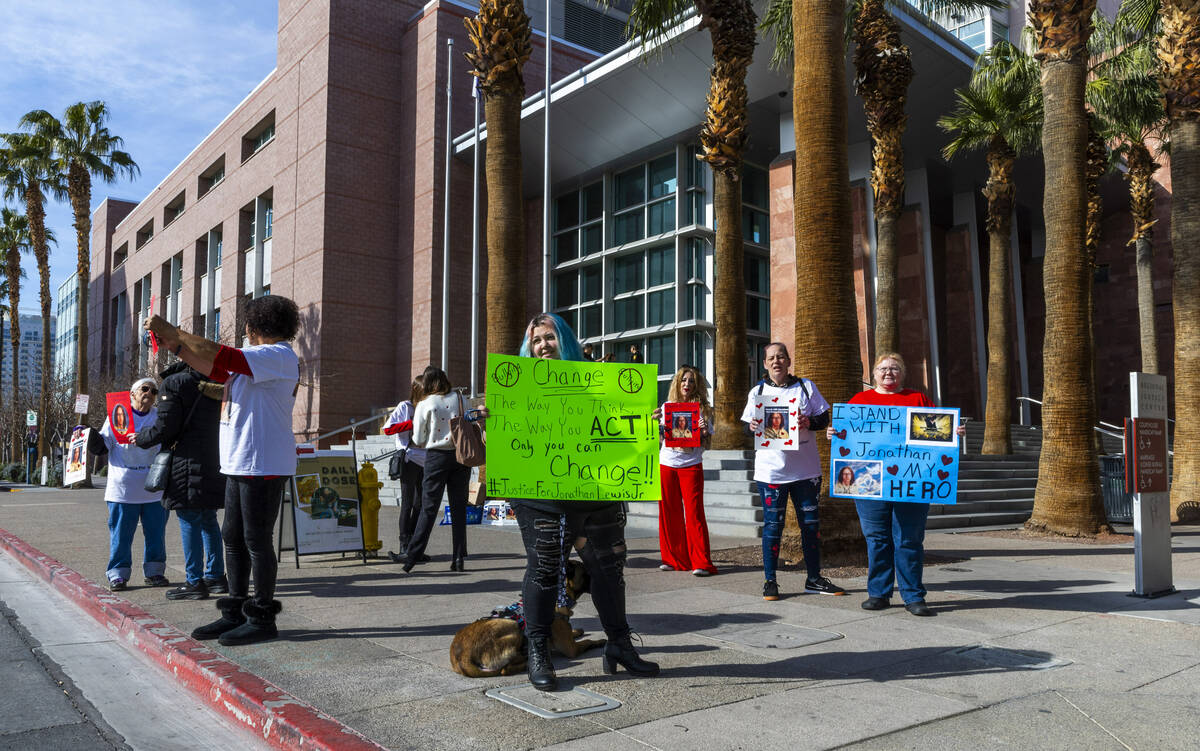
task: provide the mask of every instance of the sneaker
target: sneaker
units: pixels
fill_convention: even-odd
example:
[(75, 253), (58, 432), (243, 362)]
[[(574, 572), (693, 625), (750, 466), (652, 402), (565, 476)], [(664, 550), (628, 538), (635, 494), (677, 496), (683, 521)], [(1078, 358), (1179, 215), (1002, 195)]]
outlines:
[(830, 595), (846, 595), (845, 590), (833, 583), (824, 577), (806, 579), (805, 588), (805, 593), (816, 593)]
[(779, 590), (776, 580), (767, 580), (764, 585), (763, 590), (763, 599), (769, 601), (775, 601), (779, 599)]
[(218, 579), (212, 579), (206, 578), (202, 580), (207, 590), (211, 594), (227, 594), (229, 590), (227, 577), (223, 575)]
[(126, 580), (119, 578), (110, 580), (109, 585), (109, 589), (114, 592), (127, 590), (127, 584)]
[(693, 575), (697, 577), (706, 577), (711, 576), (713, 572), (706, 569), (699, 569), (699, 568), (692, 571)]
[(675, 569), (670, 565), (664, 563), (659, 565), (659, 569), (662, 571), (672, 571)]
[(171, 600), (199, 600), (206, 599), (209, 595), (209, 591), (203, 580), (192, 584), (188, 583), (178, 587), (168, 590), (165, 594), (166, 599)]
[(164, 575), (157, 575), (153, 576), (149, 576), (145, 578), (145, 584), (149, 586), (156, 587), (169, 586), (170, 584), (169, 580)]

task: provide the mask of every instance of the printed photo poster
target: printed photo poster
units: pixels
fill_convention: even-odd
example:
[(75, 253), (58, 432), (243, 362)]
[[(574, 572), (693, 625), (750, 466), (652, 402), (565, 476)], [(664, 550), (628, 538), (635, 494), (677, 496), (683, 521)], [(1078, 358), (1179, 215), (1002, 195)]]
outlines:
[(129, 392), (111, 392), (106, 395), (107, 413), (113, 434), (119, 444), (130, 444), (129, 434), (134, 431), (132, 418), (131, 397)]
[(297, 472), (293, 479), (293, 511), (297, 555), (334, 552), (361, 551), (364, 546), (360, 513), (360, 501), (354, 457), (349, 454), (328, 454), (322, 453), (298, 457)]
[(676, 448), (695, 447), (700, 446), (702, 432), (699, 426), (700, 412), (700, 403), (692, 402), (679, 403), (669, 402), (664, 405), (663, 410), (665, 426), (664, 435), (664, 446)]
[(800, 444), (798, 422), (799, 412), (794, 399), (790, 401), (775, 397), (762, 395), (755, 406), (755, 419), (759, 421), (755, 436), (755, 450), (796, 450)]
[(487, 361), (487, 495), (489, 499), (540, 499), (594, 501), (658, 501), (661, 496), (659, 466), (660, 422), (652, 416), (657, 406), (657, 365), (651, 364), (576, 362), (491, 354)]
[(68, 447), (64, 457), (63, 484), (67, 486), (87, 479), (87, 444), (91, 429), (84, 427), (78, 427), (72, 433)]
[(866, 498), (889, 501), (947, 504), (956, 504), (959, 460), (959, 409), (855, 404), (834, 404), (832, 424), (835, 432), (831, 445), (830, 476), (830, 496), (846, 498)]

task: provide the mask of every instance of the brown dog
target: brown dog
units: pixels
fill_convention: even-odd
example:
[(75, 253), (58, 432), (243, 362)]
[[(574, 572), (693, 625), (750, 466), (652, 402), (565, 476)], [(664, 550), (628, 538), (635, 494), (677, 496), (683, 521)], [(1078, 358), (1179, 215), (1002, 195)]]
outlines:
[[(450, 662), (455, 671), (467, 677), (492, 677), (518, 674), (526, 669), (527, 659), (524, 633), (521, 624), (515, 618), (494, 614), (466, 626), (457, 633), (450, 647)], [(574, 659), (587, 650), (605, 645), (605, 639), (582, 639), (584, 632), (580, 629), (572, 629), (569, 619), (572, 614), (571, 607), (558, 607), (551, 629), (551, 646), (553, 650)], [(574, 561), (567, 562), (566, 594), (572, 603), (590, 590), (590, 578), (584, 566)], [(515, 608), (511, 607), (505, 612), (512, 612)]]

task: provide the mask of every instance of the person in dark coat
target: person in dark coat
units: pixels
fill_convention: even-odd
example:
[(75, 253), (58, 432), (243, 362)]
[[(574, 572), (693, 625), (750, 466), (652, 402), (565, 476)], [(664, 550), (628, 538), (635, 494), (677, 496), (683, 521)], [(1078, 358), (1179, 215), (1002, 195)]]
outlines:
[(210, 593), (219, 594), (228, 592), (221, 531), (216, 511), (224, 507), (225, 479), (220, 470), (218, 423), (223, 386), (205, 379), (202, 374), (180, 361), (163, 370), (158, 406), (158, 418), (152, 427), (137, 434), (135, 442), (139, 447), (161, 444), (164, 451), (175, 445), (167, 485), (162, 496), (162, 506), (175, 511), (179, 520), (185, 561), (186, 584), (165, 592), (170, 600), (198, 600), (207, 598)]

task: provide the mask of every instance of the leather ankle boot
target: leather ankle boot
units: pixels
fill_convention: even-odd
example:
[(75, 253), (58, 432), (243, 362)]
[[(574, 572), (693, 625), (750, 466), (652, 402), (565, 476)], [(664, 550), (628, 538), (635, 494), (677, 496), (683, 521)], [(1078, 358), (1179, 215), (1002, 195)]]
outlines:
[(528, 641), (528, 672), (531, 684), (540, 691), (555, 691), (558, 684), (551, 657), (548, 637), (531, 637)]
[(609, 639), (606, 645), (603, 660), (604, 673), (609, 674), (615, 674), (618, 662), (632, 675), (639, 677), (649, 677), (656, 676), (659, 672), (659, 665), (641, 658), (634, 649), (630, 635), (627, 634), (621, 637)]
[(217, 620), (196, 628), (191, 633), (192, 638), (202, 641), (215, 639), (228, 632), (242, 625), (246, 619), (242, 611), (243, 605), (247, 599), (243, 597), (224, 597), (216, 599), (216, 605), (222, 616)]
[(225, 646), (237, 646), (261, 642), (277, 638), (276, 616), (281, 610), (281, 602), (272, 600), (265, 606), (251, 599), (246, 601), (243, 606), (243, 611), (246, 617), (246, 621), (236, 628), (226, 632), (219, 637), (219, 643)]

